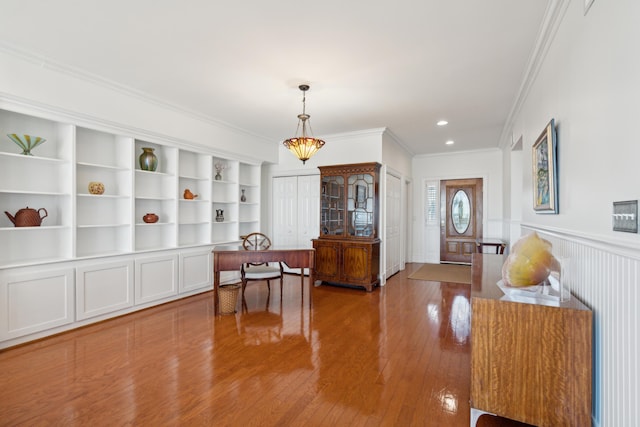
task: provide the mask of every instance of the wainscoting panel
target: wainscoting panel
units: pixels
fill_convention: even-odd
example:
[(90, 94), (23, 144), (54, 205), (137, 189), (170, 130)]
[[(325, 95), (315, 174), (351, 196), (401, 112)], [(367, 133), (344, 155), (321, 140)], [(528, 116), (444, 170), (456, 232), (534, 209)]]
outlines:
[(593, 310), (594, 326), (593, 349), (593, 406), (592, 413), (594, 426), (640, 426), (640, 420), (640, 356), (639, 337), (640, 331), (640, 273), (640, 251), (634, 248), (615, 245), (586, 237), (576, 237), (564, 232), (523, 225), (523, 234), (534, 231), (552, 243), (554, 255), (566, 258), (566, 281), (572, 293)]

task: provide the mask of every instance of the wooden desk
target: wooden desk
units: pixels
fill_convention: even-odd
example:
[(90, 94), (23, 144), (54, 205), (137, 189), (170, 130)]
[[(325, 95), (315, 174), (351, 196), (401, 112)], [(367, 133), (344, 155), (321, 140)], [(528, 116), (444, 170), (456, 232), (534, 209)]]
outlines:
[[(314, 273), (315, 267), (314, 262), (315, 258), (313, 249), (304, 248), (256, 250), (246, 250), (241, 246), (217, 246), (213, 249), (214, 297), (214, 313), (218, 314), (219, 307), (218, 292), (221, 271), (240, 271), (242, 264), (249, 263), (278, 262), (284, 262), (291, 268), (309, 268), (309, 276), (311, 287), (314, 283)], [(304, 275), (301, 273), (301, 284), (304, 285)], [(309, 298), (311, 303), (311, 291)]]
[(573, 297), (554, 306), (512, 301), (506, 297), (496, 284), (501, 278), (501, 268), (506, 257), (502, 255), (476, 254), (472, 255), (471, 316), (471, 425), (473, 426), (481, 415), (488, 413), (538, 426), (591, 426), (592, 374), (592, 312), (585, 306)]

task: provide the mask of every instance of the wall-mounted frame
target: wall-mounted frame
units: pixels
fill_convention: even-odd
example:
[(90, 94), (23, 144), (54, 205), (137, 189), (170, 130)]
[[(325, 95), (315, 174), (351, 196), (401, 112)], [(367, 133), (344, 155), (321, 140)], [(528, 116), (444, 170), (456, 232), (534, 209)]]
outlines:
[(591, 7), (595, 0), (583, 0), (584, 2), (584, 15), (586, 15)]
[(538, 213), (558, 213), (558, 191), (556, 154), (557, 150), (556, 132), (554, 118), (550, 121), (533, 145), (532, 150), (533, 182), (533, 208)]

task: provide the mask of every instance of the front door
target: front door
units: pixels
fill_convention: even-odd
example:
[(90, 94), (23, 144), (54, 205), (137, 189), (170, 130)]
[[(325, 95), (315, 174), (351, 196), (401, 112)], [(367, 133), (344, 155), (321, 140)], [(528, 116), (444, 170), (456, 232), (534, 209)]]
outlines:
[(444, 180), (440, 182), (441, 198), (441, 222), (440, 255), (441, 262), (464, 263), (471, 263), (471, 255), (476, 249), (476, 239), (482, 238), (482, 178), (474, 179)]

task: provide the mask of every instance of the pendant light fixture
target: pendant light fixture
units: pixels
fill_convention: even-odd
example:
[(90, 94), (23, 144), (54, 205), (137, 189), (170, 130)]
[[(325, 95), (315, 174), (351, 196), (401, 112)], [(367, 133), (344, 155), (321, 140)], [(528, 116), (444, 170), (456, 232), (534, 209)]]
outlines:
[[(306, 91), (309, 90), (309, 86), (304, 84), (299, 86), (299, 88), (303, 93), (303, 112), (297, 116), (298, 118), (298, 125), (296, 131), (296, 136), (283, 141), (284, 146), (290, 150), (295, 156), (305, 164), (306, 160), (312, 157), (325, 143), (325, 141), (312, 136), (311, 126), (309, 121), (310, 115), (306, 114), (306, 107), (305, 103), (306, 99)], [(297, 135), (302, 123), (302, 131), (299, 137)], [(308, 123), (310, 135), (307, 135), (307, 125)]]

